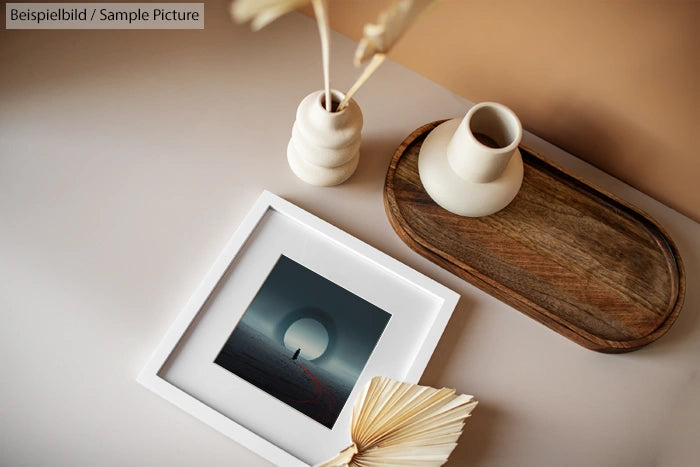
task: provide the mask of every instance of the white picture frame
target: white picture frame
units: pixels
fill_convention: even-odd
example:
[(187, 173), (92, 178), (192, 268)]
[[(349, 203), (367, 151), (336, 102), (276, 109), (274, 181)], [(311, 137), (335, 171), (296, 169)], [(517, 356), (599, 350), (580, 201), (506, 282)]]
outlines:
[[(359, 391), (373, 376), (380, 375), (407, 382), (418, 382), (459, 299), (455, 292), (266, 190), (257, 200), (137, 377), (138, 382), (163, 398), (277, 465), (306, 466), (326, 460), (350, 444), (350, 421), (353, 404)], [(346, 399), (332, 398), (334, 423), (311, 415), (291, 406), (276, 396), (217, 363), (229, 342), (236, 343), (234, 330), (244, 329), (240, 321), (267, 287), (274, 287), (272, 280), (284, 256), (285, 263), (320, 276), (333, 290), (341, 288), (367, 304), (368, 316), (379, 319), (374, 336), (358, 343), (342, 333), (355, 328), (344, 318), (341, 335), (334, 334), (332, 340), (365, 348), (369, 355), (362, 365), (352, 360), (354, 374), (342, 373), (347, 382), (357, 377)], [(336, 345), (335, 360), (356, 358), (361, 352), (341, 353)], [(363, 324), (356, 332), (369, 333), (372, 326)], [(301, 356), (298, 362), (282, 361), (282, 365), (301, 365)], [(331, 307), (330, 315), (343, 308)], [(292, 329), (291, 325), (285, 333), (285, 342)], [(294, 274), (296, 281), (306, 276)]]

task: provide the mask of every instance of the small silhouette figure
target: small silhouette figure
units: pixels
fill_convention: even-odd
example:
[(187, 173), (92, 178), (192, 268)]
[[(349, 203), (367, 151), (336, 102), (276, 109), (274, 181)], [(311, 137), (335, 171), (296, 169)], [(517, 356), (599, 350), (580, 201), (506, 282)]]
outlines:
[(297, 360), (298, 356), (299, 356), (300, 352), (301, 349), (299, 347), (295, 352), (292, 358), (292, 360)]

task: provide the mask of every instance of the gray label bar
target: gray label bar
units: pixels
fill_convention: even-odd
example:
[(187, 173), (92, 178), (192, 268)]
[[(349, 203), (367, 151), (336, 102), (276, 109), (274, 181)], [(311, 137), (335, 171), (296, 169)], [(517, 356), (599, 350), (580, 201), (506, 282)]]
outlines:
[(6, 29), (204, 29), (204, 3), (6, 3)]

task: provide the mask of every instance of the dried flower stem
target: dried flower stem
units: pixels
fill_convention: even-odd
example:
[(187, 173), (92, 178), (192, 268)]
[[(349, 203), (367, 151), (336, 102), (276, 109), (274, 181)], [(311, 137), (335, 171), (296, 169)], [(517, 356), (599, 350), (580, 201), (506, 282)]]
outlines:
[(252, 20), (251, 27), (255, 32), (281, 16), (308, 3), (312, 0), (235, 0), (231, 6), (230, 11), (232, 15), (237, 22), (244, 22)]
[[(371, 23), (364, 26), (364, 35), (359, 44), (354, 58), (357, 67), (371, 57), (371, 61), (335, 110), (339, 111), (346, 107), (352, 97), (384, 61), (387, 53), (408, 27), (430, 7), (441, 0), (394, 0), (390, 7), (380, 14), (376, 24)], [(238, 22), (253, 20), (251, 25), (254, 30), (259, 29), (280, 16), (298, 7), (312, 3), (321, 41), (326, 111), (333, 112), (333, 107), (330, 80), (330, 26), (327, 0), (235, 0), (231, 7), (231, 13)]]
[(386, 54), (382, 53), (377, 53), (373, 55), (372, 59), (360, 76), (351, 87), (338, 107), (338, 112), (348, 105), (349, 101), (357, 91), (369, 78), (377, 69), (382, 64), (386, 57)]
[(338, 108), (339, 111), (346, 106), (351, 98), (383, 62), (387, 54), (403, 34), (407, 28), (439, 0), (395, 0), (388, 9), (380, 13), (377, 23), (370, 23), (364, 26), (364, 35), (357, 47), (354, 60), (357, 67), (371, 57), (371, 61), (357, 80), (350, 89)]
[(328, 10), (326, 0), (312, 0), (312, 3), (317, 21), (320, 36), (322, 52), (323, 70), (325, 97), (325, 102), (326, 110), (332, 112), (332, 103), (330, 81), (330, 32)]

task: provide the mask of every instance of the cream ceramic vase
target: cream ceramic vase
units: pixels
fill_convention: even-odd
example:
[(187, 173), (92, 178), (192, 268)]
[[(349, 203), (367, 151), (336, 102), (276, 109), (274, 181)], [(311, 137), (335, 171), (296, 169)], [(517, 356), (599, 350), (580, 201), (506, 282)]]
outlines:
[[(320, 186), (330, 186), (337, 185), (347, 180), (356, 170), (359, 160), (359, 152), (363, 122), (362, 113), (357, 103), (351, 99), (348, 105), (340, 111), (329, 112), (325, 108), (325, 94), (322, 90), (307, 95), (298, 106), (296, 116), (287, 150), (288, 162), (293, 172), (302, 180), (310, 184)], [(341, 92), (332, 90), (333, 108), (337, 107), (344, 96)]]
[(516, 115), (504, 105), (490, 102), (474, 105), (463, 119), (455, 119), (444, 122), (431, 131), (421, 146), (418, 163), (420, 179), (426, 191), (436, 203), (449, 211), (462, 216), (478, 217), (492, 214), (506, 207), (514, 198), (520, 189), (523, 178), (523, 162), (518, 148), (522, 135), (522, 126)]

